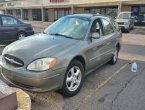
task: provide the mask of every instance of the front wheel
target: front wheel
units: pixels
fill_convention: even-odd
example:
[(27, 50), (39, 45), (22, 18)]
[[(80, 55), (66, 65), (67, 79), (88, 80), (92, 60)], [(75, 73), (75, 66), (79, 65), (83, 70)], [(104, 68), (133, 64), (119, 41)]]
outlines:
[(18, 40), (22, 39), (26, 37), (26, 33), (22, 32), (19, 32), (17, 36), (17, 40)]
[(130, 33), (130, 26), (127, 30), (126, 28), (127, 33)]
[(63, 86), (61, 91), (63, 94), (64, 95), (70, 97), (76, 95), (80, 90), (82, 86), (84, 77), (84, 68), (81, 62), (76, 60), (75, 60), (71, 62), (69, 66), (65, 75)]

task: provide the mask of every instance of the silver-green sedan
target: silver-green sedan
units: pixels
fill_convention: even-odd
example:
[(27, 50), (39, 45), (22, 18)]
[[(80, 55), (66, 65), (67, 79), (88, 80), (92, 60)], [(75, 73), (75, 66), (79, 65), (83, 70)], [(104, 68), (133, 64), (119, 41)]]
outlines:
[(63, 17), (58, 20), (46, 29), (43, 33), (37, 34), (15, 42), (9, 45), (4, 49), (0, 60), (0, 64), (2, 68), (1, 73), (4, 79), (8, 82), (16, 86), (29, 91), (41, 92), (53, 90), (61, 90), (62, 93), (67, 96), (72, 96), (77, 94), (81, 88), (84, 80), (84, 77), (95, 69), (104, 64), (108, 62), (112, 64), (116, 64), (118, 57), (118, 53), (120, 49), (121, 45), (121, 40), (122, 34), (114, 20), (108, 17), (99, 15), (87, 14), (74, 14), (76, 15), (71, 15)]

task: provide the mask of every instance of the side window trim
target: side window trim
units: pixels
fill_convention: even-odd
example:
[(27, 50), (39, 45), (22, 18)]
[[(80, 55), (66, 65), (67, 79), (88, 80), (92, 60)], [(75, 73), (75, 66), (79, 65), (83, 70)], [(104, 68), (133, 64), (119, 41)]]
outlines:
[(112, 19), (111, 22), (112, 25), (114, 29), (114, 31), (119, 31), (120, 29), (116, 21)]
[(0, 15), (0, 24), (2, 27), (2, 20)]

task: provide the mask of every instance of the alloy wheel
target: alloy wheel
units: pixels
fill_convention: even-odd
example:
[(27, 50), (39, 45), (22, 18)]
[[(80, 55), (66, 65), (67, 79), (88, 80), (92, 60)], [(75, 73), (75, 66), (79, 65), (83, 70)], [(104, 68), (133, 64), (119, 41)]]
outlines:
[(25, 33), (20, 33), (18, 36), (19, 41), (20, 40), (25, 38), (26, 37)]
[(68, 90), (74, 92), (72, 91), (76, 91), (80, 85), (82, 77), (81, 75), (81, 71), (79, 67), (75, 66), (71, 68), (70, 69), (67, 74), (66, 81), (66, 85)]

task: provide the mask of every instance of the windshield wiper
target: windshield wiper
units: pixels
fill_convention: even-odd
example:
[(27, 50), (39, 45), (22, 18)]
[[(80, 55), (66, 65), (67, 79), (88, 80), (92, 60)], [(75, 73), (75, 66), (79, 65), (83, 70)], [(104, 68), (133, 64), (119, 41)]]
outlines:
[(68, 38), (73, 39), (73, 38), (66, 35), (61, 34), (57, 33), (48, 33), (51, 35), (62, 36)]

